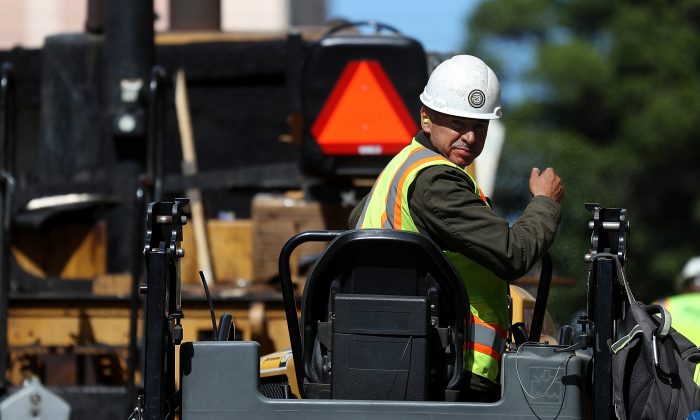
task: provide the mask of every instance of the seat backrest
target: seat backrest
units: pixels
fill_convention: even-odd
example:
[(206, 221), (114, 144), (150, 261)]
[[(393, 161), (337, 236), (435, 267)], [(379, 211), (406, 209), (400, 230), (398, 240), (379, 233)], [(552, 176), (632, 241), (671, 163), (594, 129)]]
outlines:
[(328, 34), (310, 46), (303, 59), (302, 82), (302, 112), (305, 124), (302, 143), (302, 170), (315, 175), (376, 176), (392, 156), (408, 143), (418, 129), (416, 123), (420, 106), (419, 96), (428, 78), (428, 67), (425, 53), (420, 43), (397, 32), (388, 34), (378, 33), (367, 35), (338, 33), (333, 30)]
[(462, 352), (467, 331), (468, 298), (461, 280), (437, 246), (425, 236), (411, 232), (374, 229), (346, 231), (332, 241), (307, 278), (302, 304), (302, 361), (308, 397), (325, 395), (332, 398), (353, 399), (401, 399), (412, 400), (445, 399), (445, 390), (455, 390), (462, 378)]

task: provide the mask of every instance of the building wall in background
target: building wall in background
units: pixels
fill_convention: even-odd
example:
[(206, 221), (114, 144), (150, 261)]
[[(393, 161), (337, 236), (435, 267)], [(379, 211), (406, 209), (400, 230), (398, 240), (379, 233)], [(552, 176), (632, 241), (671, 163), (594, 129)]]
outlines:
[[(46, 36), (59, 33), (83, 32), (87, 13), (87, 0), (0, 0), (0, 49), (5, 50), (16, 47), (31, 48), (40, 48)], [(326, 0), (257, 0), (253, 2), (245, 0), (221, 0), (221, 29), (225, 31), (284, 32), (292, 25), (319, 25), (324, 23), (326, 16)], [(156, 15), (155, 30), (161, 32), (169, 30), (169, 0), (154, 0), (154, 7)]]

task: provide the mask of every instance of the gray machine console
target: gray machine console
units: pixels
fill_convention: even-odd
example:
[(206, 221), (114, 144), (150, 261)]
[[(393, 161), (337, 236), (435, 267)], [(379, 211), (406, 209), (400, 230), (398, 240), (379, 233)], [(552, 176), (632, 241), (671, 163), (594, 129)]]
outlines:
[(182, 412), (184, 420), (210, 420), (238, 418), (249, 420), (258, 419), (407, 419), (502, 418), (506, 416), (521, 419), (588, 419), (587, 374), (592, 360), (588, 356), (556, 346), (529, 344), (522, 345), (517, 351), (504, 354), (501, 377), (503, 398), (494, 403), (442, 402), (424, 401), (311, 400), (268, 399), (259, 392), (259, 345), (254, 342), (197, 342), (184, 344), (181, 348), (182, 390)]

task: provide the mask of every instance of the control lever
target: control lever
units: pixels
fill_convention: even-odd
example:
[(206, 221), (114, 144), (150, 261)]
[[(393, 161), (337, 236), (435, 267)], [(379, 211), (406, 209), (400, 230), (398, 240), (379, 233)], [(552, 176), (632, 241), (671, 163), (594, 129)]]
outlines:
[(571, 325), (567, 324), (561, 327), (559, 334), (558, 341), (560, 345), (571, 345), (573, 342), (573, 329)]
[[(595, 326), (591, 320), (585, 315), (581, 315), (576, 322), (582, 325), (582, 332), (576, 336), (575, 342), (571, 345), (567, 347), (563, 348), (556, 348), (555, 352), (569, 351), (573, 351), (581, 349), (586, 349), (592, 346), (594, 334)], [(586, 326), (590, 327), (587, 330)]]
[(222, 314), (219, 321), (218, 328), (217, 326), (215, 313), (212, 300), (204, 273), (203, 271), (199, 271), (200, 278), (202, 282), (207, 302), (210, 310), (213, 332), (213, 341), (228, 341), (232, 327), (234, 336), (235, 338), (235, 325), (233, 322), (233, 317), (231, 314), (227, 313)]
[(524, 322), (517, 322), (512, 325), (511, 328), (513, 339), (516, 345), (519, 346), (523, 344), (528, 341), (528, 336), (526, 328)]
[(235, 324), (231, 321), (233, 321), (232, 315), (228, 313), (225, 313), (221, 315), (219, 322), (219, 327), (217, 341), (228, 341), (230, 336), (231, 330), (233, 327), (233, 336), (235, 341)]

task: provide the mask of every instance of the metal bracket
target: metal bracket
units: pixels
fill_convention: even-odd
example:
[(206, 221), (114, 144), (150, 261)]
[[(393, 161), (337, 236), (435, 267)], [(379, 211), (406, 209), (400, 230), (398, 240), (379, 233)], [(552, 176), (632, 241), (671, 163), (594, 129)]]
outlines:
[(599, 252), (605, 252), (616, 253), (620, 262), (624, 265), (626, 261), (626, 248), (630, 227), (626, 209), (610, 208), (602, 208), (598, 203), (586, 203), (586, 209), (593, 215), (593, 220), (589, 222), (588, 227), (592, 230), (591, 239), (591, 249), (590, 253), (585, 255), (585, 262), (590, 263), (596, 258)]
[(181, 247), (183, 236), (182, 227), (187, 221), (184, 210), (188, 203), (189, 199), (176, 199), (175, 202), (156, 202), (149, 204), (146, 223), (146, 238), (144, 248), (144, 254), (147, 270), (147, 284), (141, 287), (141, 291), (146, 294), (145, 359), (143, 418), (149, 420), (159, 420), (167, 417), (175, 412), (179, 403), (179, 394), (175, 382), (175, 346), (180, 344), (183, 337), (182, 327), (180, 321), (183, 317), (180, 286), (180, 260), (184, 255), (184, 251)]

